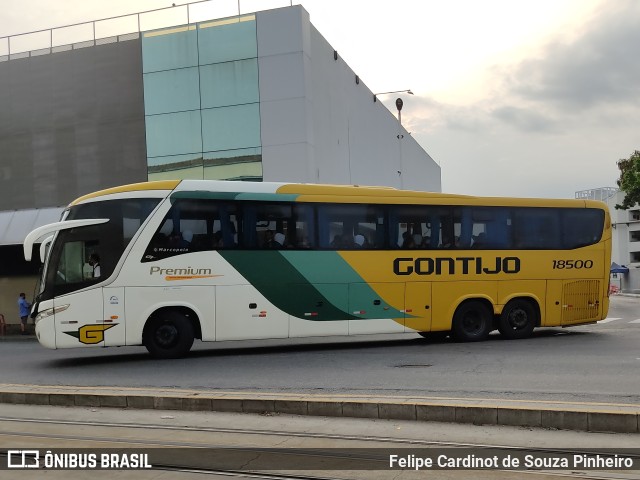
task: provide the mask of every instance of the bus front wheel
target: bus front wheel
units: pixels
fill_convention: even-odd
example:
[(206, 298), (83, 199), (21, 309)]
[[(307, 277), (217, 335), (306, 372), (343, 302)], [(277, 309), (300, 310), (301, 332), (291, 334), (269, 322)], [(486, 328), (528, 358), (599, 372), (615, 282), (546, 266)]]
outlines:
[(457, 340), (464, 341), (480, 341), (486, 339), (493, 327), (493, 314), (489, 307), (482, 301), (474, 300), (470, 300), (463, 303), (457, 308), (453, 317), (453, 328), (452, 332)]
[(156, 358), (179, 358), (185, 356), (189, 351), (194, 341), (194, 331), (193, 326), (189, 319), (181, 313), (176, 311), (166, 311), (159, 314), (150, 320), (146, 326), (143, 335), (143, 343), (151, 355)]
[(529, 337), (535, 328), (537, 321), (536, 312), (531, 302), (523, 299), (514, 299), (505, 306), (499, 320), (498, 328), (500, 332), (505, 338), (512, 339), (520, 339)]

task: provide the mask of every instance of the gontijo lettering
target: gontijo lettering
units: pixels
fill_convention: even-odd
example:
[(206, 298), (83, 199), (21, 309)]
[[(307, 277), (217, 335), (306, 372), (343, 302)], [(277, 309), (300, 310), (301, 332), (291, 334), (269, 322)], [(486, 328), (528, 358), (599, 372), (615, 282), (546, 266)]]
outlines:
[(520, 259), (517, 257), (495, 257), (495, 261), (490, 261), (484, 262), (482, 257), (443, 257), (437, 258), (421, 257), (417, 258), (407, 257), (400, 257), (393, 260), (393, 272), (397, 275), (441, 275), (445, 274), (452, 275), (459, 273), (464, 275), (471, 274), (488, 274), (488, 275), (501, 273), (514, 274), (520, 272)]

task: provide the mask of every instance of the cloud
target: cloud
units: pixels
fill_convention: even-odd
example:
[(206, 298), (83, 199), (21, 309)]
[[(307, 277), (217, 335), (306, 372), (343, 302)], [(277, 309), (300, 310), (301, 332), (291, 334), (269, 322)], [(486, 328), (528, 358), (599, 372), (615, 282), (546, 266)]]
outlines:
[(529, 132), (536, 133), (538, 132), (553, 133), (558, 131), (558, 125), (555, 119), (547, 115), (521, 107), (505, 105), (494, 109), (491, 113), (492, 117), (517, 128)]
[(579, 114), (588, 109), (631, 104), (640, 105), (640, 64), (637, 60), (637, 49), (640, 44), (640, 3), (635, 0), (620, 0), (606, 3), (580, 33), (569, 40), (558, 39), (544, 47), (537, 58), (527, 59), (515, 67), (509, 77), (508, 92), (527, 102), (540, 103), (559, 112), (571, 112)]
[(483, 99), (466, 105), (456, 105), (427, 98), (416, 98), (415, 109), (407, 120), (409, 125), (424, 132), (445, 128), (465, 132), (491, 134), (501, 130), (504, 126), (527, 134), (564, 135), (586, 126), (590, 128), (624, 126), (638, 122), (640, 115), (640, 62), (636, 61), (637, 49), (640, 44), (640, 0), (619, 0), (615, 2), (606, 2), (578, 32), (557, 38), (541, 47), (535, 54), (515, 64), (491, 66), (487, 70), (490, 88)]

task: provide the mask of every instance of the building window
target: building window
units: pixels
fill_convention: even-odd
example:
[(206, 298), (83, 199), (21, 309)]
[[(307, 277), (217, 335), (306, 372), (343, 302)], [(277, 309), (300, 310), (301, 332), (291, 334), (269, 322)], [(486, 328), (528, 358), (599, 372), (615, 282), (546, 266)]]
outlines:
[(156, 180), (181, 178), (261, 181), (262, 177), (257, 47), (255, 14), (144, 33), (142, 39), (148, 180)]

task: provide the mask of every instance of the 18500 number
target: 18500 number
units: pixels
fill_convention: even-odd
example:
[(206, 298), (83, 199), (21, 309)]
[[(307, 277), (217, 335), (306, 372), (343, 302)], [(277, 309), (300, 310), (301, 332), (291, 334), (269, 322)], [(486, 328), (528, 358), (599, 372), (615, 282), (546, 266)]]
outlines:
[(593, 266), (593, 260), (553, 260), (553, 269), (591, 269)]

